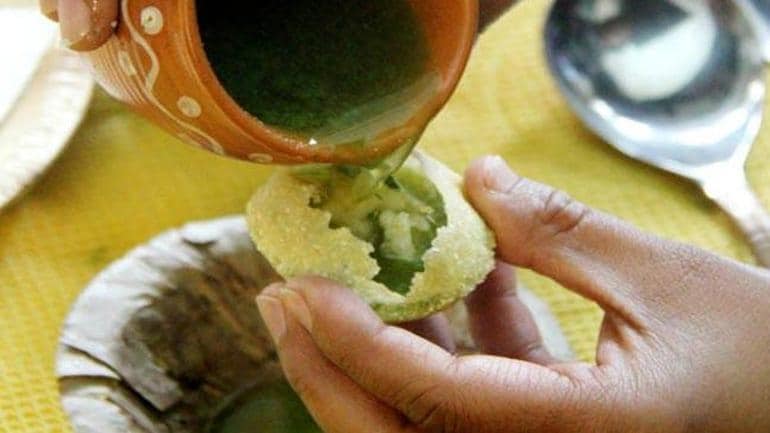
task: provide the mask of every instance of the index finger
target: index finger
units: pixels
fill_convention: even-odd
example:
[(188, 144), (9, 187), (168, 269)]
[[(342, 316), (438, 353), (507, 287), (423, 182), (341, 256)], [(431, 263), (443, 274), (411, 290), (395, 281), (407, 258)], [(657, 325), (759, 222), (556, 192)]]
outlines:
[(441, 347), (449, 353), (455, 353), (457, 349), (456, 344), (450, 323), (446, 316), (442, 314), (437, 314), (427, 318), (415, 321), (407, 322), (399, 324), (400, 327), (417, 335)]
[(699, 300), (713, 295), (713, 287), (721, 287), (726, 291), (754, 275), (759, 279), (757, 272), (747, 272), (748, 267), (693, 247), (655, 237), (615, 218), (593, 209), (548, 186), (520, 177), (512, 172), (501, 157), (485, 157), (473, 163), (466, 174), (466, 189), (469, 199), (497, 235), (498, 253), (507, 263), (531, 269), (550, 278), (596, 302), (638, 330), (669, 315), (676, 315), (693, 308), (701, 308)]
[[(293, 293), (293, 313), (308, 331), (318, 348), (328, 359), (362, 388), (389, 406), (399, 410), (414, 424), (429, 431), (444, 422), (457, 422), (476, 431), (498, 431), (486, 425), (493, 421), (498, 422), (503, 418), (524, 425), (529, 421), (540, 421), (543, 414), (537, 411), (560, 406), (563, 398), (573, 398), (576, 394), (570, 392), (574, 383), (557, 371), (538, 365), (516, 360), (487, 356), (455, 357), (441, 348), (403, 329), (384, 324), (368, 306), (353, 292), (330, 281), (318, 278), (305, 278), (286, 282), (286, 288)], [(459, 415), (467, 416), (464, 420), (451, 419)], [(464, 408), (459, 412), (454, 412), (454, 408)]]
[[(57, 16), (61, 24), (62, 34), (64, 38), (68, 40), (68, 48), (78, 51), (89, 51), (99, 48), (112, 36), (117, 24), (118, 12), (118, 0), (58, 0)], [(45, 7), (51, 7), (47, 3)]]
[(543, 365), (560, 363), (547, 349), (533, 316), (527, 307), (517, 295), (514, 271), (512, 267), (502, 262), (498, 262), (497, 266), (487, 278), (466, 300), (470, 329), (475, 341), (483, 353), (522, 360)]

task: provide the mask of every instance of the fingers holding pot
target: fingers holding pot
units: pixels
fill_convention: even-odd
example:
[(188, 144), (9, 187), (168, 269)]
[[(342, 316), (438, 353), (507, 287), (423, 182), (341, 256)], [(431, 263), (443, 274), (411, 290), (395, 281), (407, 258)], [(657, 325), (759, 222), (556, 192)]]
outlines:
[(483, 31), (488, 26), (496, 20), (518, 1), (516, 0), (479, 0), (479, 31)]
[[(100, 84), (114, 97), (189, 144), (223, 155), (263, 164), (335, 163), (340, 164), (370, 164), (411, 145), (447, 101), (458, 82), (470, 53), (478, 23), (477, 0), (372, 0), (367, 7), (348, 7), (343, 15), (337, 6), (350, 3), (343, 0), (284, 2), (277, 0), (258, 2), (202, 2), (194, 0), (121, 0), (59, 0), (57, 13), (65, 35), (74, 50), (87, 50), (98, 46), (112, 34), (110, 24), (120, 9), (119, 29), (106, 47), (86, 55)], [(329, 59), (354, 58), (353, 67), (328, 69)], [(306, 43), (285, 44), (285, 28), (299, 29), (292, 34)], [(328, 22), (344, 22), (349, 31), (328, 32)], [(365, 70), (375, 72), (361, 75), (358, 62), (373, 61)], [(376, 18), (371, 25), (361, 25), (366, 14)], [(91, 5), (92, 21), (84, 19), (89, 9)]]
[(40, 0), (39, 4), (41, 13), (50, 19), (54, 21), (58, 21), (58, 0)]
[(90, 51), (100, 47), (111, 37), (117, 24), (118, 12), (118, 0), (40, 0), (40, 8), (42, 13), (49, 18), (60, 23), (64, 45), (71, 49), (79, 51)]

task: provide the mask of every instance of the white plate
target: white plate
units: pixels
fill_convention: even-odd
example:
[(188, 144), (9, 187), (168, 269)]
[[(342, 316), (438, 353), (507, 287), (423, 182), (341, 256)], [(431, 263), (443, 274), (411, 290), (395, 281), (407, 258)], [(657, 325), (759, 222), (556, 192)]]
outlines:
[(35, 8), (11, 7), (0, 7), (0, 62), (4, 65), (0, 70), (0, 210), (9, 204), (32, 185), (46, 170), (66, 146), (87, 110), (93, 90), (93, 80), (77, 55), (59, 48), (56, 25), (47, 21)]
[[(242, 391), (281, 378), (272, 343), (260, 318), (254, 299), (261, 289), (279, 278), (267, 261), (252, 245), (244, 217), (234, 216), (189, 224), (179, 229), (168, 231), (130, 252), (99, 274), (82, 293), (62, 327), (56, 363), (56, 372), (60, 385), (63, 408), (72, 421), (74, 433), (204, 433), (215, 415)], [(520, 289), (520, 295), (531, 311), (551, 353), (566, 359), (573, 359), (572, 351), (547, 304), (525, 289)], [(472, 350), (467, 334), (467, 314), (460, 303), (450, 316), (459, 346)]]

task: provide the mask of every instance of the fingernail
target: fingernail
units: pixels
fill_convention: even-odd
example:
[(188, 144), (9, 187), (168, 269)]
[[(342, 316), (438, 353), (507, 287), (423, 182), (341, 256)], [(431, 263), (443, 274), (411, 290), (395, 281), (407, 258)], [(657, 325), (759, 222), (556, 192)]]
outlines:
[(61, 31), (64, 45), (70, 47), (77, 44), (87, 37), (94, 30), (93, 9), (92, 1), (88, 0), (60, 0), (59, 4), (58, 13), (61, 24)]
[(42, 14), (54, 20), (58, 20), (58, 0), (40, 0), (40, 7)]
[(271, 284), (266, 287), (261, 291), (260, 295), (264, 295), (276, 297), (276, 298), (280, 296), (280, 292), (285, 286), (285, 282), (277, 282)]
[(259, 311), (265, 324), (275, 343), (277, 344), (282, 340), (285, 335), (287, 330), (283, 306), (280, 300), (271, 296), (260, 295), (256, 299)]
[(309, 331), (312, 331), (312, 317), (309, 309), (304, 299), (300, 294), (293, 290), (284, 288), (279, 292), (284, 305), (289, 312), (303, 327)]
[(505, 193), (509, 191), (515, 185), (518, 180), (518, 178), (510, 169), (504, 159), (499, 156), (493, 156), (487, 158), (484, 162), (484, 184), (485, 188), (491, 191)]

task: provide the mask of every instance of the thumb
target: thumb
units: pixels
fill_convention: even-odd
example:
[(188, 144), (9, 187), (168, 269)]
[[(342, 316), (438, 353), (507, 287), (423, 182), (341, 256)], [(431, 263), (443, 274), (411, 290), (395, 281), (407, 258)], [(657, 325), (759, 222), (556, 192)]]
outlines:
[(68, 48), (78, 51), (89, 51), (94, 50), (105, 44), (115, 31), (115, 24), (119, 14), (119, 0), (40, 0), (40, 7), (44, 14), (50, 18), (59, 20), (61, 24), (61, 30), (62, 36)]
[[(485, 432), (510, 431), (510, 425), (523, 426), (521, 432), (534, 425), (539, 425), (553, 407), (575, 407), (573, 384), (560, 373), (546, 367), (521, 361), (489, 356), (455, 357), (440, 347), (401, 328), (384, 324), (364, 302), (351, 291), (330, 281), (318, 278), (303, 278), (289, 281), (277, 296), (281, 297), (295, 323), (299, 322), (322, 355), (366, 393), (402, 414), (408, 425), (423, 431), (466, 431)], [(282, 354), (293, 349), (284, 343), (279, 349)]]
[(588, 242), (590, 247), (596, 247), (597, 230), (584, 234), (585, 219), (592, 213), (589, 208), (573, 200), (565, 194), (550, 187), (530, 181), (512, 172), (500, 156), (482, 158), (472, 163), (466, 174), (466, 192), (471, 202), (496, 234), (499, 245), (499, 254), (503, 260), (518, 266), (541, 268), (547, 267), (543, 262), (552, 254), (583, 246)]
[(589, 207), (550, 187), (521, 177), (512, 172), (501, 157), (484, 157), (471, 164), (466, 174), (466, 192), (470, 201), (496, 234), (498, 242), (498, 253), (503, 260), (516, 266), (530, 268), (593, 300), (606, 310), (611, 311), (638, 328), (646, 319), (659, 313), (661, 308), (676, 309), (687, 300), (688, 293), (699, 292), (706, 283), (701, 279), (714, 274), (714, 269), (725, 268), (725, 261), (696, 248), (660, 239), (644, 233), (621, 221)]

